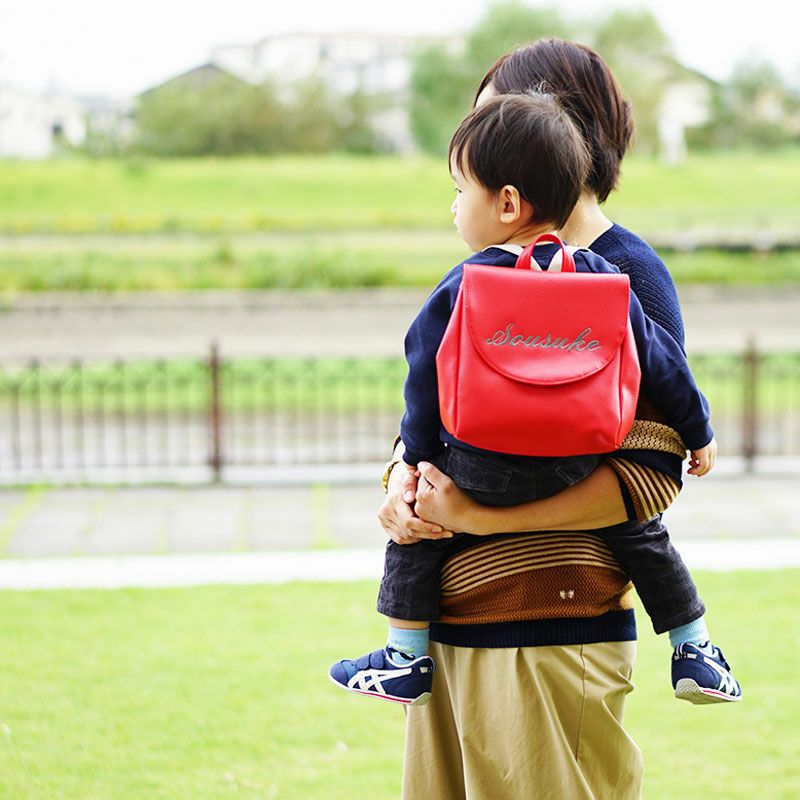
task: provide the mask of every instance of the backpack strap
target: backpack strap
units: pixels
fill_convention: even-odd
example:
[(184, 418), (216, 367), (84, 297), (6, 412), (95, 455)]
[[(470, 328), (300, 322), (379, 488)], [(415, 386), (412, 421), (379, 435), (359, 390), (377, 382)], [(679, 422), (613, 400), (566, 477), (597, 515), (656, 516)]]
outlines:
[[(562, 252), (560, 248), (555, 253), (548, 266), (548, 272), (560, 272), (562, 267)], [(564, 244), (564, 248), (566, 252), (573, 256), (577, 251), (586, 249), (570, 245)], [(533, 258), (531, 264), (533, 266)]]
[(523, 269), (541, 271), (541, 269), (533, 256), (534, 249), (537, 244), (543, 243), (556, 244), (559, 248), (548, 266), (548, 271), (557, 272), (564, 271), (562, 262), (565, 254), (570, 256), (567, 260), (568, 265), (572, 261), (571, 268), (566, 271), (575, 272), (574, 261), (571, 257), (578, 248), (566, 245), (556, 234), (546, 233), (538, 236), (533, 242), (526, 246), (519, 256), (515, 265), (515, 269)]

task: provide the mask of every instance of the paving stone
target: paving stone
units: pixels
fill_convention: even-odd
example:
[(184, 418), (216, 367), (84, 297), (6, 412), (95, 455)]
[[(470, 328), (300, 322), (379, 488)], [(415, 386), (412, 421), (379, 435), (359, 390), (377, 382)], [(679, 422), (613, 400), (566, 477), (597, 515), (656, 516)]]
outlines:
[(677, 541), (690, 538), (713, 539), (772, 537), (800, 537), (800, 517), (797, 513), (797, 476), (717, 476), (713, 473), (706, 478), (689, 477), (684, 482), (684, 488), (675, 504), (664, 515), (673, 538)]
[[(373, 482), (357, 485), (177, 487), (105, 488), (78, 488), (47, 490), (11, 534), (5, 554), (9, 557), (119, 554), (288, 550), (331, 547), (378, 548), (386, 541), (376, 517), (383, 494)], [(716, 540), (800, 537), (800, 522), (795, 499), (798, 478), (793, 475), (746, 475), (721, 473), (702, 479), (688, 478), (681, 496), (665, 517), (676, 545), (693, 539)], [(0, 526), (6, 524), (31, 495), (25, 490), (0, 491)]]
[(332, 487), (330, 501), (331, 533), (336, 543), (348, 547), (381, 547), (388, 540), (378, 521), (377, 513), (385, 495), (376, 483), (368, 486), (351, 487)]
[(222, 489), (216, 487), (209, 489), (198, 488), (175, 490), (177, 502), (173, 508), (169, 528), (166, 532), (168, 541), (167, 548), (170, 552), (180, 552), (201, 551), (212, 552), (232, 550), (236, 547), (239, 534), (239, 519), (243, 490), (238, 488)]
[[(91, 505), (89, 501), (79, 502), (77, 497), (52, 496), (43, 496), (42, 503), (20, 518), (12, 533), (6, 549), (6, 556), (72, 555), (77, 552), (87, 527), (91, 524), (92, 516)], [(24, 502), (25, 496), (20, 494), (20, 503)]]
[(308, 487), (286, 487), (279, 489), (261, 487), (252, 491), (249, 511), (248, 546), (255, 550), (284, 549), (303, 549), (311, 547), (314, 540), (314, 515), (312, 506), (313, 490)]
[(10, 515), (24, 500), (24, 493), (5, 490), (0, 492), (0, 526), (3, 525)]

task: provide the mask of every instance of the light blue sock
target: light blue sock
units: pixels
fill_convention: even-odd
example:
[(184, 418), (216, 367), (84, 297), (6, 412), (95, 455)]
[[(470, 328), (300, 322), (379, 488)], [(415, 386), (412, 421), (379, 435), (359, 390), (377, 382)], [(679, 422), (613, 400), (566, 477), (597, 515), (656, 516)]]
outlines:
[[(710, 650), (710, 635), (703, 615), (697, 619), (691, 622), (668, 631), (669, 635), (670, 643), (673, 648), (682, 643), (691, 643), (701, 648)], [(708, 645), (708, 648), (703, 648), (704, 645)]]
[[(428, 653), (429, 635), (429, 628), (419, 629), (403, 629), (394, 627), (390, 625), (389, 629), (387, 645), (397, 651), (394, 657), (390, 656), (392, 663), (398, 666), (404, 666), (408, 661)], [(357, 672), (354, 660), (344, 660), (343, 667), (349, 679)]]
[[(407, 657), (415, 658), (428, 654), (429, 628), (415, 629), (398, 628), (390, 625), (388, 636), (387, 645)], [(400, 665), (404, 664), (402, 658), (392, 658), (393, 663)]]

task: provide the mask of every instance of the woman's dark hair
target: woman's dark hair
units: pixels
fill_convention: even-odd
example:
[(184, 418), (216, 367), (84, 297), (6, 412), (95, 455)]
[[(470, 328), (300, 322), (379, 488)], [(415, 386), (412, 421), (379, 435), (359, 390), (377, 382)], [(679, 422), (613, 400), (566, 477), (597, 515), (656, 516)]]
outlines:
[(591, 164), (585, 186), (596, 194), (600, 202), (604, 202), (618, 183), (621, 161), (631, 141), (634, 127), (630, 103), (624, 99), (611, 70), (597, 53), (589, 47), (556, 38), (538, 40), (505, 54), (488, 71), (477, 90), (475, 100), (490, 83), (496, 94), (516, 93), (534, 90), (552, 93), (578, 126), (589, 149)]
[(571, 118), (552, 95), (537, 93), (499, 95), (490, 98), (472, 111), (453, 134), (448, 153), (451, 165), (494, 193), (511, 184), (533, 208), (532, 221), (550, 223), (559, 228), (563, 226), (573, 209), (582, 191), (590, 160), (584, 140)]

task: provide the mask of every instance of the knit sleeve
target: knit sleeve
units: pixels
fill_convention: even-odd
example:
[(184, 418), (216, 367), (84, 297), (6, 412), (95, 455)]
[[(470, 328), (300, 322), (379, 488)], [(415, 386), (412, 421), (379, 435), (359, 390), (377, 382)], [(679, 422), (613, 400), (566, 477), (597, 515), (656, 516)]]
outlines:
[[(647, 316), (636, 294), (631, 292), (629, 298), (629, 315), (642, 372), (641, 391), (658, 405), (670, 426), (677, 430), (687, 447), (692, 450), (706, 445), (713, 438), (708, 402), (697, 386), (686, 359), (684, 351), (667, 331)], [(593, 272), (617, 272), (618, 268), (600, 256), (588, 251), (581, 251), (581, 268)]]
[(665, 329), (681, 348), (685, 349), (685, 333), (680, 303), (674, 281), (665, 264), (653, 249), (645, 242), (629, 232), (620, 230), (625, 239), (618, 239), (610, 234), (607, 238), (610, 244), (598, 253), (605, 259), (618, 267), (621, 272), (630, 276), (631, 290), (638, 298), (646, 315)]
[(680, 305), (675, 286), (666, 268), (662, 271), (656, 272), (650, 270), (630, 272), (627, 263), (619, 265), (621, 272), (629, 274), (631, 281), (631, 289), (638, 298), (646, 314), (668, 332), (681, 348), (685, 349), (685, 333)]
[(401, 437), (406, 449), (402, 457), (406, 463), (414, 465), (423, 460), (429, 460), (443, 449), (440, 437), (441, 419), (439, 409), (436, 355), (448, 324), (460, 287), (464, 268), (460, 265), (449, 272), (431, 295), (409, 328), (405, 341), (405, 349), (408, 371), (404, 389), (405, 411), (401, 424)]
[(630, 293), (630, 317), (642, 369), (641, 390), (655, 402), (663, 412), (671, 427), (678, 431), (688, 449), (693, 450), (704, 446), (710, 442), (714, 435), (710, 423), (709, 403), (696, 384), (683, 351), (666, 331), (646, 316), (636, 296)]
[(629, 498), (638, 521), (643, 523), (658, 513), (663, 513), (674, 502), (681, 488), (679, 483), (671, 477), (659, 471), (624, 458), (608, 457), (605, 462), (613, 469)]

